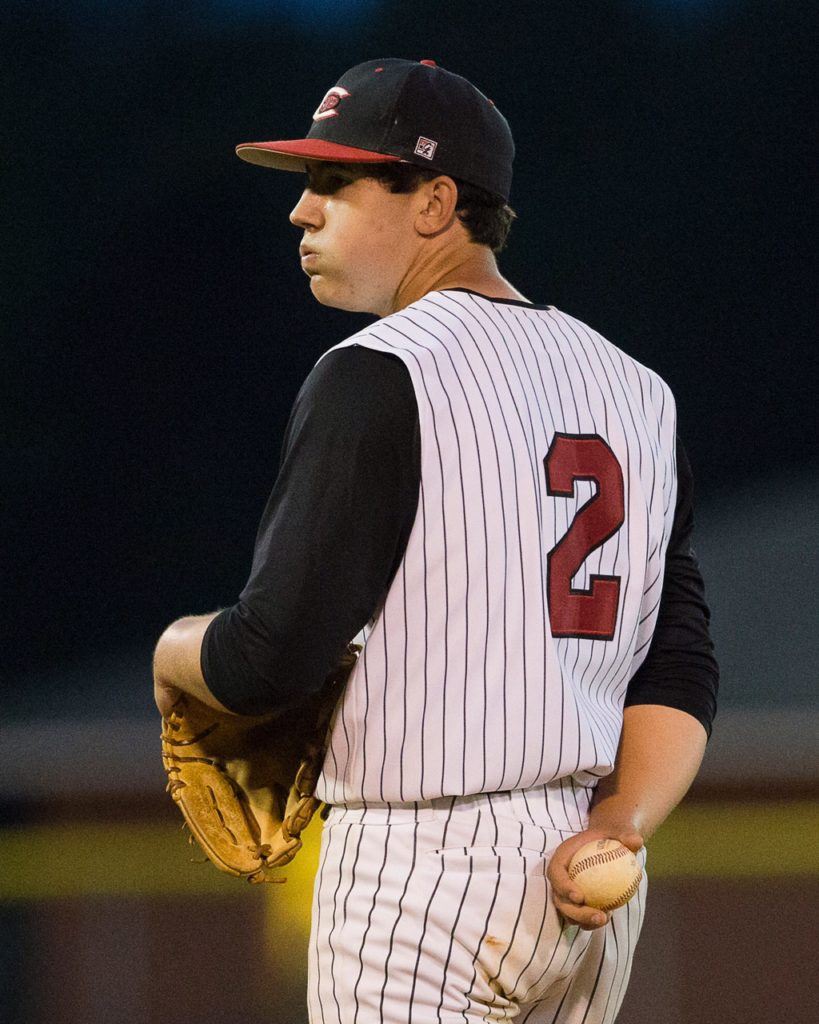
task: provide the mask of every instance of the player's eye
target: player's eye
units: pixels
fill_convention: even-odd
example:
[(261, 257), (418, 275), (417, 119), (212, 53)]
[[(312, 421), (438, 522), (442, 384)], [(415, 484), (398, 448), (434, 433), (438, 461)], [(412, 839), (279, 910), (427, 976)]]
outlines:
[(307, 187), (318, 194), (333, 194), (343, 187), (351, 183), (351, 178), (342, 174), (332, 173), (319, 174), (315, 175), (307, 174)]

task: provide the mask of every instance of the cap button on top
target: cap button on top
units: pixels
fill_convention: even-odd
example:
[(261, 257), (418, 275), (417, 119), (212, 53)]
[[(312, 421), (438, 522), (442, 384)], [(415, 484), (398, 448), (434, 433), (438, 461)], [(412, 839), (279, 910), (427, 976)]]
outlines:
[(431, 59), (425, 59), (418, 62), (421, 64), (432, 67), (437, 67), (436, 61)]

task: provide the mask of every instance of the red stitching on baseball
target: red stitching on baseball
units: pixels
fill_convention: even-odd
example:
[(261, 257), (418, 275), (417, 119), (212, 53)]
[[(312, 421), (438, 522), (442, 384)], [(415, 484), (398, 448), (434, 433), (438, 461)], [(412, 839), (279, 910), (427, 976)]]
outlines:
[(573, 880), (579, 872), (584, 870), (588, 867), (593, 866), (618, 859), (626, 855), (630, 852), (624, 847), (620, 847), (614, 850), (597, 853), (584, 858), (572, 867), (569, 871), (569, 877)]

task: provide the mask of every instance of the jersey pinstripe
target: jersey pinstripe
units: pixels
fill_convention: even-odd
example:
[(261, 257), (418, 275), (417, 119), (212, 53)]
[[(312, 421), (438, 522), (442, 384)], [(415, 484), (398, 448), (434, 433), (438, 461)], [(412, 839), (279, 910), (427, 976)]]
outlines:
[[(556, 309), (490, 299), (455, 288), (430, 294), (335, 346), (364, 345), (400, 357), (409, 371), (418, 405), (421, 440), (421, 481), (417, 514), (403, 558), (382, 603), (365, 630), (366, 644), (336, 712), (317, 796), (329, 803), (408, 803), (450, 796), (532, 788), (561, 778), (586, 788), (611, 770), (618, 743), (626, 685), (646, 655), (656, 621), (676, 493), (674, 400), (664, 381), (580, 321)], [(592, 479), (573, 478), (569, 493), (551, 493), (544, 461), (558, 435), (602, 439), (622, 471), (623, 523), (588, 553), (571, 581), (572, 592), (588, 591), (595, 577), (619, 579), (612, 639), (553, 634), (549, 611), (550, 555), (600, 489)]]

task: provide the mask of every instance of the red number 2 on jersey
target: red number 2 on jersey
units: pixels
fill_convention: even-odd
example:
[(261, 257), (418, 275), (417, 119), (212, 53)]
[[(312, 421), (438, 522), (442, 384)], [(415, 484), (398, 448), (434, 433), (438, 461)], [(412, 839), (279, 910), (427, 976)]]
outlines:
[(571, 581), (589, 555), (613, 535), (624, 523), (624, 489), (622, 469), (608, 444), (598, 435), (573, 435), (557, 433), (544, 460), (548, 494), (554, 496), (572, 497), (576, 480), (594, 480), (598, 490), (577, 512), (568, 531), (548, 554), (547, 591), (552, 636), (610, 640), (614, 638), (620, 589), (620, 577), (591, 574), (587, 591), (572, 589)]

